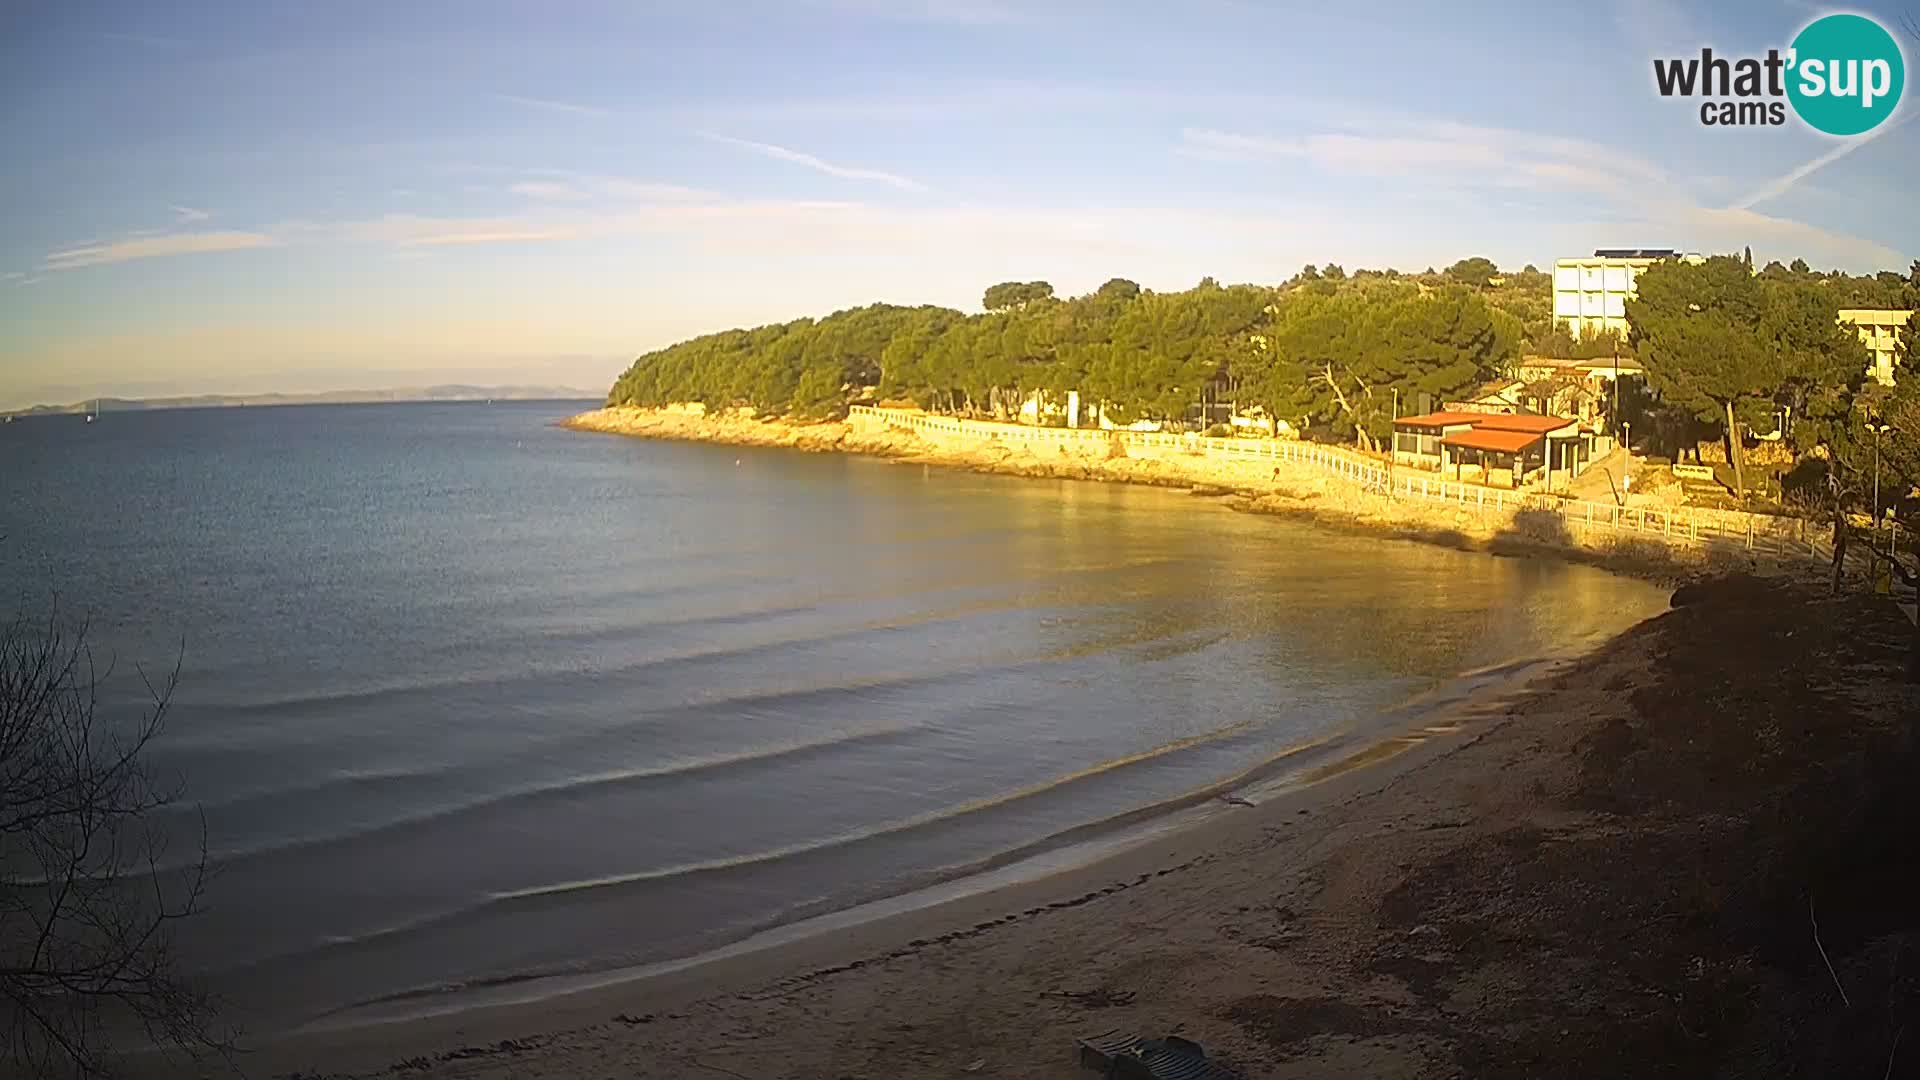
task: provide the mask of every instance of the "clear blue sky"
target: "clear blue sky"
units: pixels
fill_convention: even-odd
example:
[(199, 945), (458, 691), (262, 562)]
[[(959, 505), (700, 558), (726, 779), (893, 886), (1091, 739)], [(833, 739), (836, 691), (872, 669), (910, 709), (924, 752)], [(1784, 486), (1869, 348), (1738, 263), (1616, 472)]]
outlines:
[[(1280, 281), (1307, 262), (1416, 269), (1482, 253), (1511, 268), (1616, 245), (1738, 251), (1854, 270), (1901, 269), (1920, 252), (1920, 220), (1910, 194), (1920, 167), (1920, 127), (1912, 101), (1873, 138), (1842, 144), (1801, 128), (1703, 129), (1694, 106), (1655, 95), (1653, 57), (1782, 47), (1821, 6), (1778, 1), (1487, 4), (1082, 0), (730, 0), (101, 3), (73, 0), (0, 7), (0, 406), (114, 394), (374, 387), (446, 380), (572, 384), (599, 391), (632, 355), (693, 333), (884, 300), (972, 307), (995, 280), (1043, 278), (1073, 293), (1116, 275), (1168, 290), (1199, 280)], [(1902, 1), (1859, 8), (1896, 28)]]

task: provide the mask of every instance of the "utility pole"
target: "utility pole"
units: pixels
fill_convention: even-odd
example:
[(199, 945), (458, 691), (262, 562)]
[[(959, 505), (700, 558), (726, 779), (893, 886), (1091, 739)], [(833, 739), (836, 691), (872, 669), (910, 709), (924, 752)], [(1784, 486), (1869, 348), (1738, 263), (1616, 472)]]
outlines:
[[(1871, 506), (1875, 542), (1873, 546), (1877, 548), (1877, 538), (1880, 530), (1881, 512), (1879, 503), (1880, 495), (1880, 444), (1881, 436), (1890, 429), (1889, 425), (1882, 423), (1877, 425), (1870, 423), (1869, 428), (1874, 434), (1874, 466), (1873, 499)], [(1889, 559), (1893, 555), (1890, 545), (1888, 553)]]
[(1620, 378), (1618, 340), (1617, 334), (1612, 340), (1614, 373), (1612, 390), (1613, 402), (1612, 406), (1615, 430), (1620, 428), (1621, 418), (1619, 412), (1619, 398)]

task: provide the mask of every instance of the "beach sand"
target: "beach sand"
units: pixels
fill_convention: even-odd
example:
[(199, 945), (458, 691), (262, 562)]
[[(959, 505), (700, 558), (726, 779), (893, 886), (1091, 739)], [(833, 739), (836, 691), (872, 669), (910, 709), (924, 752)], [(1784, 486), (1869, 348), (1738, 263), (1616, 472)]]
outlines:
[(533, 1003), (360, 1029), (311, 1033), (261, 1047), (241, 1061), (254, 1076), (609, 1077), (1072, 1077), (1075, 1036), (1118, 1028), (1190, 1036), (1251, 1077), (1526, 1077), (1882, 1074), (1920, 1030), (1920, 863), (1911, 857), (1920, 787), (1912, 784), (1920, 690), (1899, 680), (1908, 625), (1889, 604), (1866, 597), (1832, 600), (1803, 584), (1738, 577), (1685, 586), (1673, 609), (1519, 687), (1423, 718), (1419, 727), (1313, 784), (1057, 877), (666, 976)]

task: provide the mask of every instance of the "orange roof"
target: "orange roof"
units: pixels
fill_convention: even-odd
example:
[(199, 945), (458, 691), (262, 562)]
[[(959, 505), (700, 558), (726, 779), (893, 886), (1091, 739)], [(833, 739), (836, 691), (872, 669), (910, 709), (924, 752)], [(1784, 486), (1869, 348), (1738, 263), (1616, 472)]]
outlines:
[(1420, 415), (1395, 418), (1394, 424), (1417, 427), (1440, 427), (1475, 424), (1488, 418), (1491, 414), (1473, 412), (1441, 411)]
[(1545, 433), (1575, 424), (1576, 420), (1564, 417), (1526, 414), (1499, 414), (1488, 416), (1474, 423), (1476, 429), (1514, 432)]
[(1518, 431), (1508, 431), (1477, 428), (1447, 436), (1441, 440), (1444, 445), (1472, 449), (1512, 453), (1523, 450), (1543, 439), (1541, 434)]
[(1558, 430), (1578, 422), (1571, 418), (1523, 414), (1508, 414), (1462, 411), (1442, 411), (1417, 416), (1397, 418), (1394, 423), (1399, 426), (1430, 428), (1440, 428), (1466, 425), (1475, 429), (1533, 433), (1538, 434)]

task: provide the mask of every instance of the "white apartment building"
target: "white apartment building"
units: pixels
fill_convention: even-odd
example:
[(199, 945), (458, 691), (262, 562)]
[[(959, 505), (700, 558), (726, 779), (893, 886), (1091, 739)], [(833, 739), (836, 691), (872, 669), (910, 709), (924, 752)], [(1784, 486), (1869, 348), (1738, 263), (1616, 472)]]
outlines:
[(1609, 330), (1625, 335), (1628, 329), (1624, 303), (1634, 295), (1636, 277), (1644, 269), (1664, 259), (1677, 258), (1690, 262), (1705, 261), (1702, 256), (1695, 254), (1684, 255), (1673, 249), (1597, 249), (1591, 257), (1559, 259), (1556, 263), (1554, 277), (1553, 317), (1576, 337), (1587, 337)]
[(1908, 310), (1886, 309), (1842, 309), (1837, 312), (1839, 322), (1855, 328), (1863, 345), (1870, 351), (1869, 373), (1883, 385), (1892, 385), (1899, 346), (1914, 312)]

